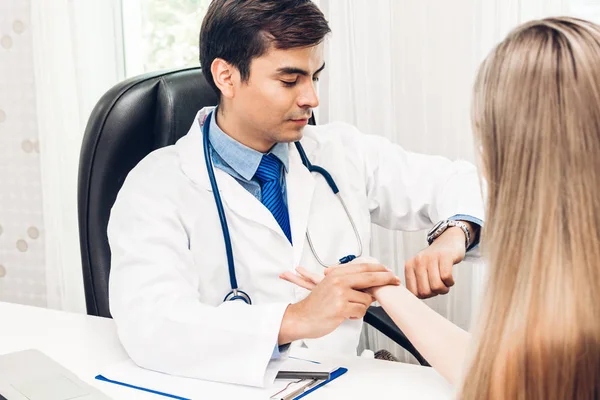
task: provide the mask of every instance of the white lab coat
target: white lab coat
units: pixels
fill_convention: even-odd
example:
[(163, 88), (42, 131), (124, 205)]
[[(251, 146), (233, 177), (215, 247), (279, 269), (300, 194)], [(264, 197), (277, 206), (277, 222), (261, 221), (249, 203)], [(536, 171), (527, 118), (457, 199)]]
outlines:
[[(189, 132), (174, 145), (157, 150), (146, 157), (129, 174), (112, 209), (108, 232), (112, 256), (110, 280), (110, 305), (120, 339), (131, 358), (140, 366), (166, 373), (209, 380), (259, 386), (271, 383), (277, 370), (271, 360), (285, 308), (309, 295), (307, 291), (280, 279), (279, 275), (300, 265), (315, 271), (322, 271), (304, 238), (308, 227), (319, 256), (327, 262), (333, 262), (342, 256), (358, 252), (355, 235), (341, 205), (320, 175), (310, 173), (303, 165), (294, 144), (290, 144), (289, 169), (286, 179), (293, 247), (289, 242), (270, 212), (232, 177), (219, 169), (215, 169), (230, 231), (239, 288), (251, 296), (253, 305), (236, 302), (222, 303), (230, 288), (227, 261), (221, 228), (203, 157), (201, 122), (209, 108), (199, 112)], [(335, 180), (362, 238), (363, 254), (368, 256), (372, 223), (394, 230), (415, 230), (427, 228), (438, 220), (465, 213), (483, 220), (483, 209), (476, 167), (466, 162), (411, 153), (379, 136), (363, 134), (349, 124), (335, 123), (305, 128), (302, 143), (311, 162), (328, 170)], [(324, 338), (303, 341), (303, 345), (329, 352), (355, 354), (363, 321), (347, 321)]]

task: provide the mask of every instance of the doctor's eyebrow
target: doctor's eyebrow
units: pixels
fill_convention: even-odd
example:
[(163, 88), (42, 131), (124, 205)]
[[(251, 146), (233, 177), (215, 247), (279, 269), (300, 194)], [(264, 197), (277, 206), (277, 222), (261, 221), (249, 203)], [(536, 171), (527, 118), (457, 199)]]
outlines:
[[(294, 67), (284, 67), (277, 69), (276, 74), (279, 75), (290, 75), (297, 74), (303, 76), (309, 76), (310, 74), (309, 72), (303, 69)], [(315, 75), (321, 72), (325, 67), (325, 63), (323, 63), (321, 67), (317, 70), (315, 72), (313, 75)]]

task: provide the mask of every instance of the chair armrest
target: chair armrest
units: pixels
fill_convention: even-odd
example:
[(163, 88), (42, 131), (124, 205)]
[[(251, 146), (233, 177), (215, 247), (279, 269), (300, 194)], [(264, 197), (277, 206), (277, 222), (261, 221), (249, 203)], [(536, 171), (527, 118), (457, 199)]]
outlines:
[(381, 306), (370, 306), (364, 318), (364, 321), (385, 335), (412, 354), (422, 366), (430, 366), (428, 362), (424, 359), (404, 334), (383, 309)]

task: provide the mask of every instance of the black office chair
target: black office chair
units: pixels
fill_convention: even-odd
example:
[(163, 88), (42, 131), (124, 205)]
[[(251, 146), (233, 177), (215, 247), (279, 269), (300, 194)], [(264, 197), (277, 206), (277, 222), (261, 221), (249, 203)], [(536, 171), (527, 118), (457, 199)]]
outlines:
[[(78, 210), (83, 273), (87, 310), (90, 315), (110, 317), (108, 293), (108, 283), (111, 255), (107, 237), (107, 226), (111, 209), (118, 193), (127, 175), (137, 163), (154, 150), (174, 143), (187, 132), (197, 111), (203, 107), (217, 104), (216, 94), (204, 79), (200, 67), (147, 74), (132, 78), (116, 85), (101, 98), (90, 116), (83, 141), (79, 168), (78, 189)], [(428, 365), (425, 361), (381, 307), (370, 307), (364, 320), (406, 349), (423, 365)]]

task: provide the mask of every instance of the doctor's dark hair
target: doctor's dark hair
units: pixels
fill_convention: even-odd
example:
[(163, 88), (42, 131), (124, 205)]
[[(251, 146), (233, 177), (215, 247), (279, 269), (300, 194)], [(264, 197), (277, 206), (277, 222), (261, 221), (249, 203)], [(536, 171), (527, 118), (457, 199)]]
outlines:
[(250, 65), (252, 60), (265, 54), (272, 44), (276, 49), (288, 49), (314, 46), (320, 44), (331, 30), (323, 14), (311, 0), (212, 0), (202, 24), (199, 41), (200, 64), (206, 79), (220, 97), (220, 92), (215, 84), (211, 71), (211, 65), (216, 58), (221, 58), (239, 70), (242, 81), (248, 81), (250, 74)]

